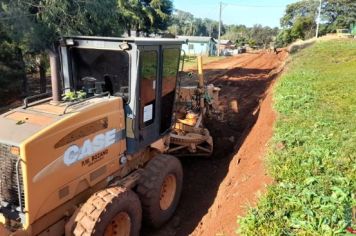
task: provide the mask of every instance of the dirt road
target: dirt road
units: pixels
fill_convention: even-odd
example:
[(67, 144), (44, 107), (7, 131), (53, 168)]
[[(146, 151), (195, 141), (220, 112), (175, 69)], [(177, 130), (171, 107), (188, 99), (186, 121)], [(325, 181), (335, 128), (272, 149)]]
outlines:
[(283, 51), (277, 55), (269, 53), (245, 54), (235, 57), (228, 58), (205, 65), (205, 76), (209, 82), (222, 88), (221, 93), (221, 107), (225, 114), (224, 121), (212, 120), (205, 121), (214, 138), (214, 153), (212, 159), (192, 158), (182, 158), (184, 169), (184, 186), (181, 200), (175, 215), (172, 220), (159, 230), (151, 230), (145, 227), (142, 235), (229, 235), (234, 235), (237, 227), (236, 219), (245, 213), (246, 205), (255, 203), (257, 192), (264, 191), (266, 185), (272, 181), (266, 174), (262, 159), (266, 144), (272, 134), (272, 126), (275, 118), (271, 106), (270, 86), (280, 71), (282, 65), (286, 58), (287, 53)]

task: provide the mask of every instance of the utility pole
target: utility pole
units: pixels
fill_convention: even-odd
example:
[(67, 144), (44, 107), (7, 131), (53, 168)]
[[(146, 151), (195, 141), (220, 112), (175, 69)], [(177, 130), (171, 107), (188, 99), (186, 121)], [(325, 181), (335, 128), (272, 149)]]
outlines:
[(220, 0), (219, 11), (219, 21), (218, 36), (218, 56), (220, 56), (220, 45), (221, 41), (220, 43), (221, 37), (221, 32), (222, 16), (222, 3)]
[(319, 34), (319, 28), (321, 13), (322, 0), (319, 0), (320, 2), (318, 10), (317, 22), (316, 35), (315, 37), (318, 38)]

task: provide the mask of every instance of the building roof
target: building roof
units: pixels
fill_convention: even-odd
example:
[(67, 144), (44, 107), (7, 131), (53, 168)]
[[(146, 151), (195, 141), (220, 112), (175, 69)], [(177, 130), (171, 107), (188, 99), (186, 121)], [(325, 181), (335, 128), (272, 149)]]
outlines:
[(202, 43), (205, 42), (207, 43), (213, 40), (213, 38), (212, 37), (200, 36), (186, 36), (180, 35), (176, 37), (179, 39), (184, 40), (188, 40), (188, 42), (198, 42)]

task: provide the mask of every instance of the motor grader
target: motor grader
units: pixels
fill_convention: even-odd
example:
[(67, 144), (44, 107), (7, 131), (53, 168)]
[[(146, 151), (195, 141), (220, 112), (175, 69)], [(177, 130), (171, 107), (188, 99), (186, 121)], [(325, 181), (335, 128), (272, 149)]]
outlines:
[(203, 124), (203, 116), (213, 107), (218, 95), (218, 87), (204, 85), (200, 63), (199, 83), (195, 86), (185, 87), (180, 85), (178, 71), (182, 55), (181, 48), (184, 41), (173, 39), (117, 38), (89, 37), (63, 37), (50, 54), (52, 92), (25, 98), (24, 105), (0, 116), (0, 235), (139, 235), (142, 222), (153, 227), (159, 227), (172, 216), (177, 206), (182, 189), (183, 174), (180, 162), (174, 155), (194, 155), (207, 156), (211, 154), (213, 145), (211, 136)]

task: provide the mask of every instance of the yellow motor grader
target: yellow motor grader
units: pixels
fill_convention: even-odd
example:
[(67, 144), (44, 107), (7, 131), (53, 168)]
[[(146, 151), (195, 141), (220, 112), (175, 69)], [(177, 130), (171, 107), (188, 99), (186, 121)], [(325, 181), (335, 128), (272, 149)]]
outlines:
[(181, 47), (184, 41), (171, 39), (80, 37), (64, 37), (59, 42), (55, 51), (50, 54), (52, 92), (26, 98), (23, 106), (10, 111), (0, 116), (0, 235), (139, 235), (142, 222), (153, 227), (159, 227), (171, 217), (177, 206), (182, 189), (183, 174), (180, 162), (174, 155), (211, 155), (213, 145), (211, 136), (203, 124), (203, 115), (213, 106), (218, 94), (218, 88), (204, 85), (201, 73), (198, 85), (191, 87), (179, 86), (178, 71), (181, 55)]

